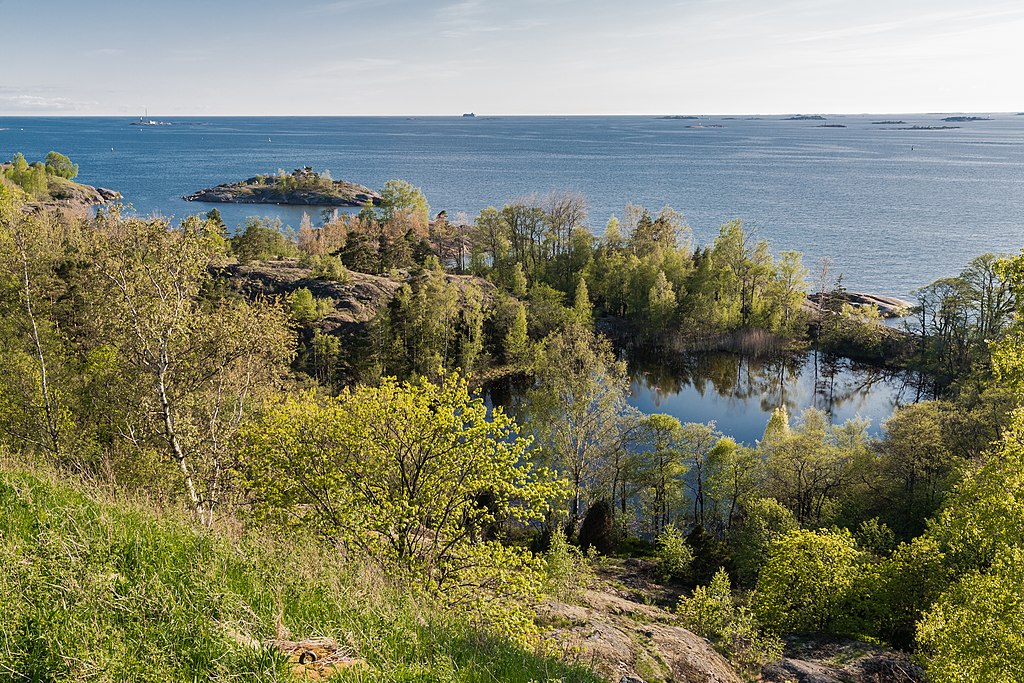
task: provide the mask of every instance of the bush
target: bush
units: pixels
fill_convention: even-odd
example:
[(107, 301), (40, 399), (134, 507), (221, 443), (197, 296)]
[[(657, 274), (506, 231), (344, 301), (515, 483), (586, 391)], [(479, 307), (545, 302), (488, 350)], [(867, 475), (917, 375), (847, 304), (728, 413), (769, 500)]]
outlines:
[(304, 325), (316, 322), (324, 318), (334, 308), (330, 299), (315, 298), (308, 288), (299, 288), (288, 295), (289, 312), (292, 319), (296, 322)]
[(860, 577), (860, 571), (857, 563), (860, 553), (852, 536), (848, 531), (818, 531), (796, 530), (778, 538), (771, 543), (768, 560), (760, 574), (754, 599), (755, 612), (762, 622), (778, 632), (804, 631), (809, 632), (848, 632), (849, 624), (842, 621), (849, 613), (848, 605), (851, 598), (851, 590)]
[(762, 666), (781, 657), (783, 646), (782, 641), (776, 636), (763, 631), (749, 608), (737, 606), (733, 599), (730, 580), (725, 570), (720, 568), (707, 586), (697, 586), (691, 597), (681, 597), (676, 610), (689, 630), (714, 642), (716, 646), (732, 663), (745, 672), (754, 675), (759, 672)]
[(592, 569), (580, 549), (568, 542), (564, 532), (559, 525), (551, 533), (549, 547), (544, 556), (545, 568), (545, 588), (547, 592), (563, 600), (570, 600), (580, 595), (589, 585), (594, 575)]
[(746, 506), (744, 520), (729, 536), (729, 544), (732, 548), (733, 560), (737, 575), (742, 586), (754, 586), (762, 567), (767, 562), (770, 545), (774, 539), (799, 527), (793, 513), (772, 498), (756, 499)]
[(280, 231), (280, 221), (263, 219), (253, 217), (247, 220), (244, 231), (232, 237), (230, 241), (232, 251), (241, 264), (278, 257), (293, 256), (297, 253), (297, 246)]
[(338, 256), (328, 255), (324, 256), (315, 257), (312, 262), (312, 270), (311, 274), (313, 278), (335, 282), (342, 284), (350, 283), (352, 278), (350, 273)]
[(673, 525), (669, 524), (658, 538), (657, 544), (658, 550), (659, 569), (664, 579), (684, 579), (689, 575), (694, 556), (692, 549), (687, 543), (683, 534)]

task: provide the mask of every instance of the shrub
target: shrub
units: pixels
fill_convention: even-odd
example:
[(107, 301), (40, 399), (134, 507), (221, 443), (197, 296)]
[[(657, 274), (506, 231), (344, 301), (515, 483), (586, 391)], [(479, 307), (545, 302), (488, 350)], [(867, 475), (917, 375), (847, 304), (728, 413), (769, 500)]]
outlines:
[(485, 614), (501, 633), (526, 637), (533, 632), (530, 604), (540, 593), (544, 572), (530, 552), (482, 537), (498, 523), (540, 521), (551, 511), (551, 501), (564, 493), (564, 486), (545, 470), (534, 470), (526, 451), (531, 441), (519, 437), (517, 424), (499, 409), (489, 410), (480, 397), (470, 393), (464, 379), (443, 375), (440, 383), (401, 384), (387, 377), (376, 387), (359, 386), (330, 399), (309, 395), (277, 402), (244, 430), (241, 471), (255, 499), (257, 513), (268, 522), (311, 530), (376, 560), (385, 570), (410, 579), (468, 617)]
[(747, 673), (754, 675), (767, 663), (778, 659), (782, 653), (783, 643), (777, 636), (767, 633), (762, 629), (753, 613), (746, 607), (737, 606), (733, 599), (730, 580), (725, 570), (720, 568), (708, 585), (695, 588), (691, 597), (681, 597), (676, 608), (686, 627), (695, 633), (714, 642), (717, 648), (735, 665)]
[(335, 282), (342, 284), (350, 283), (352, 278), (350, 273), (338, 256), (327, 255), (316, 257), (312, 260), (312, 270), (311, 274), (313, 278)]
[(851, 589), (859, 577), (858, 561), (860, 554), (849, 531), (818, 531), (796, 530), (778, 538), (771, 543), (768, 560), (761, 571), (754, 600), (755, 611), (763, 623), (780, 632), (803, 631), (844, 632), (843, 618), (847, 615)]
[(561, 526), (556, 526), (551, 534), (549, 547), (544, 556), (545, 568), (545, 588), (547, 592), (563, 600), (573, 599), (586, 589), (593, 577), (593, 571), (580, 549), (569, 543)]
[(732, 549), (734, 565), (741, 585), (750, 586), (755, 584), (762, 567), (767, 561), (770, 544), (776, 538), (799, 527), (792, 512), (772, 498), (763, 498), (755, 500), (746, 506), (744, 520), (738, 528), (729, 535), (729, 544)]
[(692, 549), (687, 543), (683, 534), (674, 525), (669, 524), (658, 538), (657, 544), (658, 550), (659, 569), (664, 579), (682, 579), (688, 577), (694, 557)]
[(288, 301), (291, 318), (299, 324), (310, 324), (321, 320), (332, 310), (333, 306), (330, 299), (315, 298), (308, 288), (299, 288), (288, 295)]

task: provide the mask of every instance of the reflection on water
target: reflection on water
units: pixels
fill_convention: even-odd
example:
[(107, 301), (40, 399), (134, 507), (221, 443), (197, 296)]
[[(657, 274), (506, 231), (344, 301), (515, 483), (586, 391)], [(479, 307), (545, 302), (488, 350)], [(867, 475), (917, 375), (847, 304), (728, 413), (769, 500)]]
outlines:
[[(761, 357), (716, 352), (684, 355), (673, 354), (672, 358), (633, 357), (628, 360), (632, 379), (630, 403), (645, 413), (668, 413), (683, 422), (714, 422), (722, 433), (751, 445), (762, 437), (766, 423), (775, 407), (785, 405), (792, 418), (810, 406), (826, 411), (836, 423), (857, 417), (869, 419), (869, 433), (878, 434), (882, 423), (897, 406), (924, 399), (914, 373), (881, 369), (853, 363), (849, 360), (812, 353)], [(500, 405), (513, 415), (522, 416), (523, 401), (531, 381), (519, 378), (491, 383), (486, 388), (485, 397), (489, 405)]]
[(784, 404), (792, 417), (812, 406), (828, 412), (835, 423), (859, 416), (870, 420), (869, 432), (877, 434), (883, 421), (890, 415), (896, 406), (922, 399), (913, 374), (853, 364), (850, 360), (811, 353), (767, 358), (751, 357), (728, 353), (702, 353), (672, 359), (672, 363), (648, 358), (631, 359), (632, 387), (631, 403), (642, 411), (669, 413), (684, 422), (715, 421), (719, 430), (735, 439), (751, 444), (762, 436), (766, 422), (775, 408)]

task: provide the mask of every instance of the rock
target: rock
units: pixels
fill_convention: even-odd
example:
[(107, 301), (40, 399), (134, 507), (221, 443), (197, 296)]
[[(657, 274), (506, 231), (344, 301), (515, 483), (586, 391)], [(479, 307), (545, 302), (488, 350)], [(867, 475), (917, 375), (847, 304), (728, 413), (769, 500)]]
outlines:
[[(397, 279), (350, 271), (347, 283), (313, 278), (310, 268), (301, 266), (297, 259), (287, 258), (250, 263), (229, 265), (217, 269), (216, 275), (226, 278), (229, 286), (250, 298), (287, 295), (299, 288), (307, 288), (314, 296), (332, 300), (333, 310), (315, 326), (321, 332), (352, 340), (363, 334), (380, 309), (388, 304), (402, 285), (412, 281), (412, 275), (404, 270)], [(463, 291), (471, 284), (482, 290), (486, 304), (497, 291), (494, 284), (482, 278), (447, 274), (447, 281)]]
[(649, 679), (695, 683), (741, 683), (741, 679), (725, 659), (704, 639), (676, 624), (677, 616), (660, 608), (631, 601), (604, 590), (587, 590), (583, 596), (583, 605), (571, 605), (551, 600), (544, 608), (540, 624), (554, 624), (546, 635), (566, 653), (566, 657), (587, 665), (609, 680), (632, 683)]
[(823, 636), (799, 639), (791, 637), (787, 642), (784, 660), (766, 665), (762, 670), (762, 680), (766, 683), (918, 683), (924, 680), (923, 673), (907, 654), (878, 647), (861, 641)]

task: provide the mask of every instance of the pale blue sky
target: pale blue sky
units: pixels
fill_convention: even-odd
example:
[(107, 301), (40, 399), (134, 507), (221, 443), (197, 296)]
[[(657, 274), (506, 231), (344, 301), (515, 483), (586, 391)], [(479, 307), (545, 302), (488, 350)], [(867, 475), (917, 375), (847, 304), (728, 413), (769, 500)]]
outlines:
[(485, 114), (813, 113), (1004, 111), (1024, 110), (1024, 0), (443, 0), (177, 0), (173, 2), (106, 0), (0, 0), (5, 67), (0, 74), (0, 115), (39, 114), (139, 115), (146, 106), (151, 115), (449, 115), (470, 111)]

